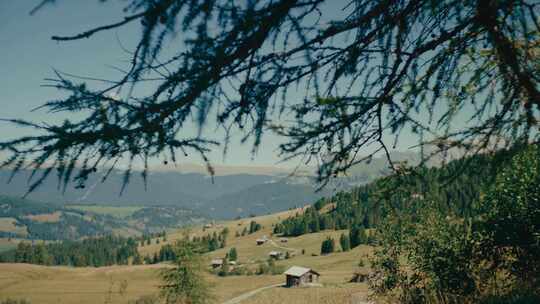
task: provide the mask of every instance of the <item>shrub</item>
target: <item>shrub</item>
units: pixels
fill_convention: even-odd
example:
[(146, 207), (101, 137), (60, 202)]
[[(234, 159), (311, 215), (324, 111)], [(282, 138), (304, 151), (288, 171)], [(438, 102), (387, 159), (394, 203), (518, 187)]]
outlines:
[(321, 243), (321, 255), (324, 255), (332, 253), (335, 251), (335, 240), (329, 237)]
[(237, 251), (235, 247), (232, 247), (229, 251), (227, 256), (230, 261), (237, 261), (238, 256)]

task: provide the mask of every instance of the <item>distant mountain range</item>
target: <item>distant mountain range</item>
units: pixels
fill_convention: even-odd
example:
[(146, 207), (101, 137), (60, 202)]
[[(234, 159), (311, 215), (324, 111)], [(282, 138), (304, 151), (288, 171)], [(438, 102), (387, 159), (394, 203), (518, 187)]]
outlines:
[[(312, 203), (322, 196), (328, 196), (337, 190), (346, 190), (351, 187), (367, 183), (376, 178), (391, 173), (386, 158), (374, 158), (370, 163), (363, 163), (351, 168), (349, 175), (332, 181), (328, 187), (318, 192), (314, 176), (305, 171), (290, 176), (283, 168), (255, 167), (220, 167), (218, 174), (212, 178), (199, 167), (192, 165), (183, 167), (184, 171), (164, 170), (155, 170), (150, 173), (146, 187), (139, 173), (135, 172), (123, 194), (119, 195), (123, 180), (123, 171), (114, 171), (105, 182), (101, 184), (101, 178), (104, 173), (99, 171), (88, 180), (85, 189), (75, 189), (71, 184), (64, 194), (59, 190), (57, 177), (51, 174), (40, 187), (27, 197), (33, 200), (63, 205), (90, 204), (108, 206), (172, 206), (191, 209), (210, 218), (225, 219), (272, 213), (283, 210)], [(22, 171), (8, 184), (8, 180), (11, 172), (6, 169), (0, 171), (0, 194), (20, 197), (27, 192), (29, 171)], [(411, 163), (419, 162), (417, 154), (400, 152), (393, 155), (398, 161), (406, 160)]]

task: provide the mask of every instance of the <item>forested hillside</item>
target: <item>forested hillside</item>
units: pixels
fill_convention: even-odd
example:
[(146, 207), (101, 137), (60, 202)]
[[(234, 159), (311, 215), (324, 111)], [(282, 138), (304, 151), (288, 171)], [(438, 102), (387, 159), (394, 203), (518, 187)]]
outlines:
[(343, 191), (329, 198), (320, 199), (303, 213), (284, 220), (274, 228), (274, 233), (281, 233), (286, 236), (295, 236), (327, 229), (371, 228), (377, 226), (386, 213), (389, 206), (394, 210), (415, 214), (415, 208), (424, 205), (418, 202), (428, 202), (449, 215), (465, 216), (470, 215), (474, 212), (473, 204), (478, 200), (488, 186), (492, 184), (496, 175), (497, 165), (510, 157), (512, 152), (501, 151), (493, 155), (481, 155), (452, 161), (443, 167), (423, 167), (382, 178), (366, 185), (356, 187), (350, 191)]
[(0, 237), (15, 238), (24, 238), (38, 240), (75, 240), (80, 238), (97, 236), (106, 234), (133, 235), (162, 231), (166, 229), (182, 227), (188, 225), (197, 224), (209, 220), (199, 213), (190, 209), (173, 206), (162, 207), (158, 206), (124, 208), (128, 210), (136, 210), (129, 214), (121, 216), (111, 214), (108, 209), (99, 206), (75, 205), (63, 206), (59, 204), (40, 202), (9, 196), (0, 196)]
[(97, 267), (101, 266), (127, 264), (132, 257), (134, 261), (141, 261), (137, 251), (137, 241), (132, 238), (126, 238), (111, 236), (96, 238), (91, 238), (80, 241), (67, 241), (45, 244), (41, 243), (36, 245), (24, 242), (20, 242), (16, 249), (5, 252), (0, 255), (0, 262), (7, 262), (26, 263), (46, 265), (91, 266)]

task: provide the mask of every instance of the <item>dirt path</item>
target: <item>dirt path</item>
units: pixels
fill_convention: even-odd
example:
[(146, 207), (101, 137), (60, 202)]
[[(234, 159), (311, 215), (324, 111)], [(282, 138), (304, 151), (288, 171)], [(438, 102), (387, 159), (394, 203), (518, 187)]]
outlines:
[(226, 301), (221, 304), (237, 304), (244, 300), (248, 299), (249, 298), (262, 291), (273, 288), (277, 287), (282, 286), (281, 282), (280, 284), (276, 284), (259, 288), (240, 295), (232, 299)]
[(375, 302), (368, 300), (366, 294), (363, 292), (359, 293), (352, 294), (350, 304), (375, 304)]

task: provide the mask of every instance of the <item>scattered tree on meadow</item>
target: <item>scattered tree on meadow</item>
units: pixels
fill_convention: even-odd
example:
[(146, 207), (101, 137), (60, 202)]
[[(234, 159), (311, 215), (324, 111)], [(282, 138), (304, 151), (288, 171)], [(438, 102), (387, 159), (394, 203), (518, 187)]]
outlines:
[(229, 274), (230, 270), (229, 260), (227, 257), (223, 259), (223, 262), (220, 269), (218, 273), (219, 276), (227, 276)]
[(324, 255), (332, 253), (335, 251), (335, 240), (332, 238), (329, 237), (323, 241), (321, 245), (321, 255)]
[(249, 227), (249, 234), (251, 234), (262, 229), (262, 228), (261, 224), (258, 223), (254, 221), (251, 221)]
[(232, 247), (229, 251), (227, 256), (230, 261), (237, 261), (238, 255), (237, 256), (237, 251), (235, 247)]
[(351, 249), (351, 245), (350, 241), (349, 236), (345, 234), (341, 234), (340, 239), (340, 245), (343, 252), (349, 251)]
[(202, 257), (196, 252), (196, 248), (189, 242), (180, 241), (175, 248), (176, 258), (172, 268), (164, 268), (160, 273), (163, 284), (160, 286), (161, 294), (167, 303), (174, 304), (178, 303), (201, 304), (211, 303), (213, 298), (211, 292), (211, 286), (205, 281), (204, 274), (204, 267)]

